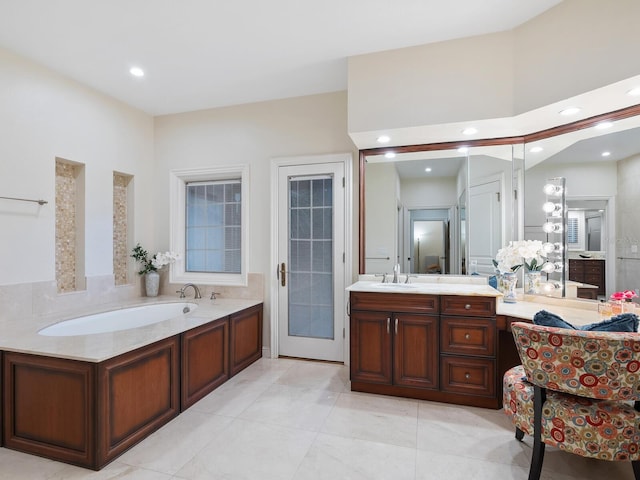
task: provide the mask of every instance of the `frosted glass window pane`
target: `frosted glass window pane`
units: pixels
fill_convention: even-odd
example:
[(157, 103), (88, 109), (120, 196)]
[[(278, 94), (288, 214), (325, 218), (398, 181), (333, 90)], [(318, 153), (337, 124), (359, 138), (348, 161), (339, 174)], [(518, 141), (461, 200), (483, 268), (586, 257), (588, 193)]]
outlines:
[(333, 219), (332, 200), (332, 178), (321, 177), (312, 179), (290, 180), (289, 251), (289, 272), (288, 281), (289, 303), (289, 329), (290, 335), (324, 338), (334, 338), (333, 263), (332, 223)]
[(240, 273), (241, 261), (241, 187), (240, 180), (222, 180), (218, 181), (188, 183), (186, 187), (186, 259), (186, 271), (218, 273)]

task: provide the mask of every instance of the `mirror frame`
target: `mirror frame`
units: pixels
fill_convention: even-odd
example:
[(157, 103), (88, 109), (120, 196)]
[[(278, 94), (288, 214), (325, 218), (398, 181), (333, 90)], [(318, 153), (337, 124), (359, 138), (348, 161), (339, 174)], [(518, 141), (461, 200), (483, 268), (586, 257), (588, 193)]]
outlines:
[(400, 146), (388, 146), (359, 150), (359, 269), (359, 274), (364, 274), (366, 253), (365, 248), (365, 236), (366, 232), (365, 219), (366, 206), (365, 201), (365, 174), (366, 156), (371, 155), (381, 155), (391, 151), (397, 154), (441, 150), (449, 150), (464, 147), (494, 146), (521, 143), (525, 144), (592, 127), (596, 124), (605, 121), (614, 121), (640, 115), (640, 104), (608, 112), (565, 124), (560, 125), (529, 134), (518, 136), (471, 140)]

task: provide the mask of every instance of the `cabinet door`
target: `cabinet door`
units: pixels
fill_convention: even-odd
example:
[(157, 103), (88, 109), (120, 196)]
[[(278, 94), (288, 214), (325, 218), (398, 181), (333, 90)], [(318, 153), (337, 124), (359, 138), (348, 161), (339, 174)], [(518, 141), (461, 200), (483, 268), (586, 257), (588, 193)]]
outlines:
[(438, 389), (438, 317), (426, 315), (394, 314), (392, 319), (394, 339), (394, 356), (393, 383), (397, 385)]
[(360, 381), (364, 382), (390, 384), (392, 380), (391, 356), (392, 348), (391, 319), (391, 313), (368, 311), (352, 311), (350, 323), (351, 344), (351, 381), (356, 382)]
[(229, 378), (229, 353), (228, 349), (229, 335), (229, 318), (225, 317), (188, 331), (182, 335), (181, 350), (182, 363), (181, 368), (182, 375), (181, 390), (181, 410), (185, 410)]
[(230, 375), (233, 376), (257, 360), (262, 357), (262, 304), (237, 313), (230, 316)]

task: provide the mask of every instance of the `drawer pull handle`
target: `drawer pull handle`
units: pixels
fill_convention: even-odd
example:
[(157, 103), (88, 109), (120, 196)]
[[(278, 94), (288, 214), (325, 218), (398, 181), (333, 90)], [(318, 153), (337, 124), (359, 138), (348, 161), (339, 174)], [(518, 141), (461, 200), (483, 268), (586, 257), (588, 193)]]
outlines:
[(471, 338), (470, 334), (468, 333), (467, 332), (464, 336), (465, 339), (468, 340)]
[(391, 333), (390, 332), (390, 319), (388, 316), (387, 321), (387, 334)]
[(471, 378), (471, 374), (467, 372), (464, 376), (467, 380)]
[(463, 307), (467, 310), (470, 310), (471, 309), (471, 305), (469, 304), (465, 304), (465, 307)]
[(399, 334), (398, 333), (398, 318), (395, 318), (395, 335)]

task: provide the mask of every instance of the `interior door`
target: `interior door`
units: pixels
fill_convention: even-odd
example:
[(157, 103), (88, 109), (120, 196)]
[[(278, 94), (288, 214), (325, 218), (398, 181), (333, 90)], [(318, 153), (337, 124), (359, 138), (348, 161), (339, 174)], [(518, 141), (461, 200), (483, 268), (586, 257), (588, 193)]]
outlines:
[(278, 207), (279, 211), (277, 276), (278, 280), (278, 355), (337, 361), (343, 361), (344, 337), (344, 256), (345, 252), (344, 231), (344, 168), (342, 163), (329, 163), (278, 167)]
[(494, 269), (492, 261), (502, 245), (502, 228), (501, 191), (499, 179), (482, 184), (471, 186), (470, 189), (467, 221), (469, 231), (469, 273), (476, 271), (481, 274), (493, 275)]

